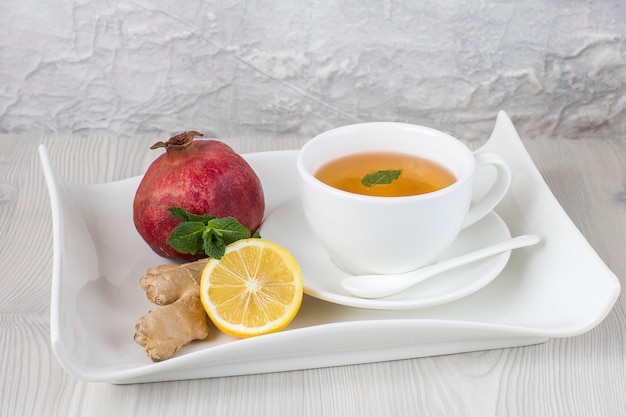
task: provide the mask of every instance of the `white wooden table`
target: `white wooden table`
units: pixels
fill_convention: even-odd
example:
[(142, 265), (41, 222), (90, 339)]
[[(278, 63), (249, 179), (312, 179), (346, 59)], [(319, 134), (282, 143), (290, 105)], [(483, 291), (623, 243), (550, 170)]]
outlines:
[[(560, 203), (609, 268), (621, 279), (622, 293), (612, 311), (599, 326), (580, 336), (525, 347), (388, 362), (299, 371), (197, 380), (130, 385), (83, 382), (66, 373), (59, 365), (50, 347), (49, 330), (50, 283), (52, 260), (52, 229), (49, 200), (37, 153), (38, 144), (46, 144), (60, 174), (70, 180), (85, 183), (112, 181), (143, 173), (147, 148), (156, 141), (153, 137), (122, 139), (103, 137), (62, 137), (0, 134), (0, 416), (244, 416), (436, 415), (447, 416), (626, 416), (626, 232), (626, 141), (606, 139), (553, 140), (548, 138), (524, 139), (524, 144)], [(238, 140), (224, 140), (240, 152), (299, 148), (303, 141)]]

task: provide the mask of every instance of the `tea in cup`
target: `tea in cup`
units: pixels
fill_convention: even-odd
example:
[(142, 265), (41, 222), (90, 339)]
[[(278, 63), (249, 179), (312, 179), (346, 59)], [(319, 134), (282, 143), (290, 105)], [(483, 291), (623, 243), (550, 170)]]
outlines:
[[(303, 146), (297, 157), (299, 191), (303, 211), (313, 234), (340, 268), (352, 274), (387, 274), (407, 272), (432, 263), (452, 244), (462, 229), (476, 222), (492, 211), (505, 195), (511, 183), (511, 172), (505, 160), (499, 155), (492, 152), (473, 152), (460, 141), (441, 131), (418, 125), (382, 122), (354, 124), (330, 130), (313, 138)], [(486, 166), (496, 167), (497, 177), (492, 186), (478, 202), (471, 202), (475, 171)]]

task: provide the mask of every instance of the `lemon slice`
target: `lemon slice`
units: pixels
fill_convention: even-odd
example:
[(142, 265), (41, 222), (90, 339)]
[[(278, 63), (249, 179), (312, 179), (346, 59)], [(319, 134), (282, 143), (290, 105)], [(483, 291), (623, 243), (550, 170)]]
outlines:
[(294, 318), (300, 307), (303, 295), (302, 275), (298, 264), (289, 252), (275, 243), (263, 239), (251, 238), (237, 241), (227, 246), (224, 256), (219, 260), (210, 258), (202, 273), (200, 287), (200, 297), (205, 310), (215, 325), (225, 333), (239, 337), (249, 337), (274, 332), (285, 328)]

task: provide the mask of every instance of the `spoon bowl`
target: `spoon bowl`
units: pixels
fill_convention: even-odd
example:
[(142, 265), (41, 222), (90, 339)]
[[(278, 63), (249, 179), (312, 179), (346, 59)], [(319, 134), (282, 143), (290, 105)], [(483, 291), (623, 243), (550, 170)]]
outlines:
[(341, 284), (344, 289), (355, 296), (363, 298), (379, 298), (389, 296), (405, 290), (431, 277), (448, 270), (491, 256), (514, 249), (534, 245), (540, 242), (540, 238), (532, 233), (518, 236), (457, 257), (416, 270), (401, 274), (385, 275), (357, 275), (348, 277), (342, 280)]

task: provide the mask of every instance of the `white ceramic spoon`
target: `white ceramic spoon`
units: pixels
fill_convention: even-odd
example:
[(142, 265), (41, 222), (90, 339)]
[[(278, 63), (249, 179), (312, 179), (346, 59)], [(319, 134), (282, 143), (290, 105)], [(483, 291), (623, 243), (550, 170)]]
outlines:
[(475, 251), (416, 270), (401, 274), (381, 275), (367, 275), (351, 276), (342, 280), (341, 284), (345, 290), (356, 296), (363, 298), (379, 298), (395, 294), (404, 290), (435, 275), (453, 268), (491, 256), (514, 249), (533, 245), (539, 243), (540, 239), (537, 235), (528, 234), (515, 237)]

